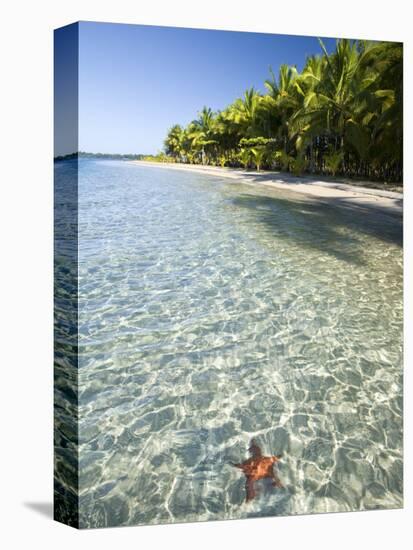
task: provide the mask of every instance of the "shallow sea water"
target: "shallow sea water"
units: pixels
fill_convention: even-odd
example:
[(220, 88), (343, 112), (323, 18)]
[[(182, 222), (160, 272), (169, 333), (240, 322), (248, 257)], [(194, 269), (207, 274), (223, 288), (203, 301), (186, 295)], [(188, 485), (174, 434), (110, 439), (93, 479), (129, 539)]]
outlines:
[[(320, 204), (294, 193), (249, 186), (220, 178), (159, 168), (139, 167), (127, 162), (79, 161), (79, 385), (80, 527), (95, 527), (402, 507), (402, 252), (400, 220), (375, 213)], [(231, 463), (245, 460), (250, 439), (255, 438), (265, 454), (283, 454), (277, 473), (286, 488), (277, 490), (264, 481), (257, 483), (258, 496), (245, 504), (245, 478)]]

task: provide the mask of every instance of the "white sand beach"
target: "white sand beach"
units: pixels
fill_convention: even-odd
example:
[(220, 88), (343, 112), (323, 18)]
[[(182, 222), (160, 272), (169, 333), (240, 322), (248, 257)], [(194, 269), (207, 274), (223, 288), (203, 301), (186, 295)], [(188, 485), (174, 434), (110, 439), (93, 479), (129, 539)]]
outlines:
[(237, 169), (222, 167), (176, 163), (162, 163), (146, 161), (130, 161), (135, 164), (167, 169), (190, 171), (218, 177), (229, 178), (251, 185), (262, 185), (274, 188), (285, 189), (331, 203), (337, 206), (369, 208), (380, 210), (384, 213), (401, 216), (403, 211), (403, 197), (402, 193), (332, 181), (309, 176), (301, 176), (297, 177), (286, 173), (270, 171), (261, 172), (250, 170)]

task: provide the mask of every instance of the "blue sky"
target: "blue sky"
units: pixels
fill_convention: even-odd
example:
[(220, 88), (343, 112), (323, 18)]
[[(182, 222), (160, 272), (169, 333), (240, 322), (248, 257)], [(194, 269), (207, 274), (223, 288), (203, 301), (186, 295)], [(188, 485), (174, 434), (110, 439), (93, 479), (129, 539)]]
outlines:
[[(222, 109), (251, 86), (264, 91), (264, 80), (268, 78), (270, 64), (277, 75), (279, 65), (285, 63), (302, 68), (306, 56), (321, 51), (317, 38), (253, 33), (83, 22), (79, 26), (79, 150), (95, 152), (132, 153), (155, 153), (161, 149), (167, 129), (175, 123), (184, 125), (195, 118), (204, 105), (216, 110)], [(324, 39), (330, 51), (335, 45), (335, 39)]]

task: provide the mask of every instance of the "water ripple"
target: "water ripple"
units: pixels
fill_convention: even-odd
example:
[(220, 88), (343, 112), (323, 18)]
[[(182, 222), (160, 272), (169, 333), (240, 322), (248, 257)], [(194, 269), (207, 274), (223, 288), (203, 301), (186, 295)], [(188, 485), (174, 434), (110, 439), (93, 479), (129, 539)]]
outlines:
[[(126, 163), (80, 161), (79, 323), (80, 485), (81, 526), (90, 527), (400, 507), (402, 503), (402, 254), (398, 222), (370, 214), (368, 218), (328, 205), (319, 205), (293, 194), (260, 190), (201, 175), (132, 166)], [(246, 506), (244, 480), (231, 464), (245, 459), (249, 441), (254, 436), (267, 454), (284, 454), (278, 471), (285, 487), (283, 491), (260, 483), (258, 496)]]

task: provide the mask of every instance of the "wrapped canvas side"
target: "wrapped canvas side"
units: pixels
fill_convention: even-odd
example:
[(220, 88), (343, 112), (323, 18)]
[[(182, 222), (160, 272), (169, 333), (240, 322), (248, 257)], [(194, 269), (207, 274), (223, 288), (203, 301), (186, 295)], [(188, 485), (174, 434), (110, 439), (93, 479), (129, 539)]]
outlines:
[(55, 30), (54, 36), (54, 233), (54, 516), (56, 520), (78, 528), (78, 483), (79, 479), (78, 470), (78, 162), (77, 158), (78, 144), (78, 23)]

